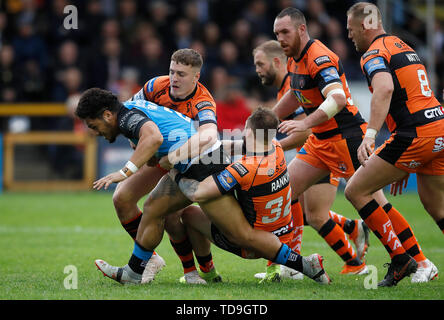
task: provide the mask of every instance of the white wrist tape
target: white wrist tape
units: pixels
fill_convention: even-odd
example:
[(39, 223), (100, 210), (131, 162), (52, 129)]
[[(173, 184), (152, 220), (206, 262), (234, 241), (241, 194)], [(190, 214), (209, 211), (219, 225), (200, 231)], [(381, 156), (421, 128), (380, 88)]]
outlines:
[(370, 138), (375, 139), (376, 135), (377, 135), (378, 131), (372, 128), (367, 128), (365, 136), (366, 137)]
[(128, 161), (125, 166), (133, 173), (136, 173), (139, 168), (133, 163), (130, 161)]

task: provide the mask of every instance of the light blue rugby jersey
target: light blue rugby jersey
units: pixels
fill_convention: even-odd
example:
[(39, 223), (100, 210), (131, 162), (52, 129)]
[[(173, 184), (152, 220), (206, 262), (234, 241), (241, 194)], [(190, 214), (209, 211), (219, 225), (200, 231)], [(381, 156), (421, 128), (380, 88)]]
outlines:
[[(184, 115), (169, 108), (163, 107), (151, 102), (143, 100), (136, 100), (134, 101), (128, 101), (123, 103), (124, 108), (131, 110), (136, 109), (142, 112), (157, 125), (158, 128), (163, 137), (163, 142), (156, 153), (156, 157), (160, 158), (177, 149), (181, 146), (193, 135), (197, 132), (194, 126), (192, 119)], [(186, 170), (188, 162), (183, 161), (175, 165), (175, 168), (182, 172)], [(138, 138), (130, 137), (130, 139), (136, 146), (138, 142)]]

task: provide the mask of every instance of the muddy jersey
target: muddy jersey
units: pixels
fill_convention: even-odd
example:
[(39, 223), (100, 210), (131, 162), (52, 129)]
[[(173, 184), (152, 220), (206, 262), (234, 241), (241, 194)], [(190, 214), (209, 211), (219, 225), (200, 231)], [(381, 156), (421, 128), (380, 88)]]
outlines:
[(179, 112), (198, 122), (199, 126), (208, 123), (213, 123), (217, 125), (216, 110), (216, 104), (211, 94), (202, 84), (198, 82), (194, 91), (188, 96), (183, 99), (177, 99), (171, 96), (170, 91), (170, 81), (168, 76), (159, 76), (149, 80), (137, 94), (133, 96), (132, 100), (147, 100)]
[(248, 221), (254, 228), (272, 232), (277, 236), (281, 236), (292, 231), (291, 198), (291, 192), (289, 176), (286, 165), (283, 149), (277, 141), (273, 141), (273, 150), (263, 153), (247, 153), (239, 160), (229, 165), (226, 169), (219, 173), (212, 175), (222, 195), (234, 189), (235, 194)]
[(386, 123), (390, 131), (404, 136), (413, 137), (429, 137), (442, 135), (444, 131), (444, 109), (435, 97), (430, 87), (426, 71), (424, 65), (414, 50), (397, 37), (386, 34), (383, 34), (376, 37), (373, 41), (368, 50), (361, 58), (361, 68), (367, 79), (370, 91), (373, 92), (371, 85), (374, 75), (380, 72), (387, 72), (391, 74), (394, 84), (394, 88), (387, 117), (386, 118)]
[(290, 83), (292, 92), (294, 94), (307, 115), (313, 113), (322, 103), (325, 99), (322, 93), (328, 86), (337, 83), (341, 84), (346, 96), (346, 106), (332, 118), (316, 126), (311, 129), (313, 133), (318, 139), (341, 138), (345, 138), (363, 135), (364, 126), (365, 122), (352, 100), (342, 65), (339, 60), (338, 56), (318, 40), (309, 40), (298, 59), (292, 58), (288, 60), (287, 69), (290, 74), (291, 79)]

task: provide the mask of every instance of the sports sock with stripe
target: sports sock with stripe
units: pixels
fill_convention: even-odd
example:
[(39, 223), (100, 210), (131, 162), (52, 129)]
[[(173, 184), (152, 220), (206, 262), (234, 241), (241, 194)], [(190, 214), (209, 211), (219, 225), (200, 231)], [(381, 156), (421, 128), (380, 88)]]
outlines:
[(188, 237), (186, 236), (182, 239), (178, 241), (174, 240), (170, 237), (170, 242), (174, 250), (181, 261), (183, 267), (184, 273), (184, 274), (192, 271), (196, 270), (193, 253), (192, 245)]
[(302, 256), (295, 252), (289, 247), (285, 244), (282, 244), (276, 256), (273, 260), (274, 263), (284, 265), (290, 268), (294, 269), (298, 271), (303, 272)]
[(364, 206), (364, 207), (359, 210), (359, 214), (364, 221), (367, 225), (374, 233), (385, 247), (391, 258), (399, 254), (405, 254), (406, 252), (402, 245), (393, 228), (389, 217), (382, 207), (373, 199)]
[(123, 222), (121, 222), (122, 225), (125, 230), (131, 237), (134, 241), (136, 239), (138, 227), (140, 223), (142, 216), (142, 212), (139, 211), (138, 215), (130, 220)]
[(196, 256), (197, 262), (198, 260), (200, 270), (205, 273), (209, 272), (214, 268), (214, 264), (212, 259), (212, 255), (211, 253), (205, 256)]
[(414, 258), (416, 262), (420, 262), (426, 260), (426, 259), (416, 238), (409, 224), (399, 211), (394, 208), (390, 203), (383, 206), (384, 211), (386, 212), (392, 224), (392, 226), (402, 245), (408, 254)]
[(350, 243), (343, 229), (335, 222), (330, 218), (320, 229), (318, 232), (320, 236), (322, 236), (327, 243), (341, 258), (345, 262), (350, 265), (360, 265), (361, 263), (357, 257), (357, 255)]
[(131, 269), (133, 271), (138, 274), (143, 274), (143, 272), (149, 259), (150, 259), (153, 253), (154, 252), (143, 247), (136, 241), (135, 240), (134, 245), (133, 253), (128, 263), (128, 265)]
[(293, 218), (293, 227), (294, 229), (293, 234), (293, 238), (291, 242), (291, 249), (297, 253), (300, 254), (301, 250), (301, 245), (304, 226), (304, 220), (302, 208), (298, 200), (294, 200), (291, 205), (291, 209)]

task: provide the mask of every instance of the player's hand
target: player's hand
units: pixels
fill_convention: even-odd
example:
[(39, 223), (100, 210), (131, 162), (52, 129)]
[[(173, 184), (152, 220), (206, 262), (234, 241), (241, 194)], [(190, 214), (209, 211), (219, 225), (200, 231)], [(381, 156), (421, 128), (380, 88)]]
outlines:
[(303, 120), (286, 120), (288, 121), (283, 121), (279, 126), (279, 131), (288, 135), (299, 132), (303, 132), (309, 129)]
[(397, 194), (401, 195), (402, 194), (402, 190), (406, 188), (408, 183), (409, 175), (408, 173), (405, 177), (398, 181), (392, 183), (390, 189), (390, 194), (394, 196), (398, 195)]
[(118, 171), (110, 174), (94, 182), (93, 183), (93, 189), (100, 190), (103, 186), (104, 190), (107, 190), (109, 186), (113, 183), (117, 183), (124, 180), (126, 178)]
[(357, 153), (358, 159), (362, 166), (365, 166), (365, 163), (373, 152), (375, 144), (375, 138), (365, 137), (364, 138), (362, 142), (357, 151)]
[(164, 156), (158, 162), (161, 167), (166, 170), (170, 170), (172, 169), (174, 165), (170, 163), (168, 156), (168, 155)]

